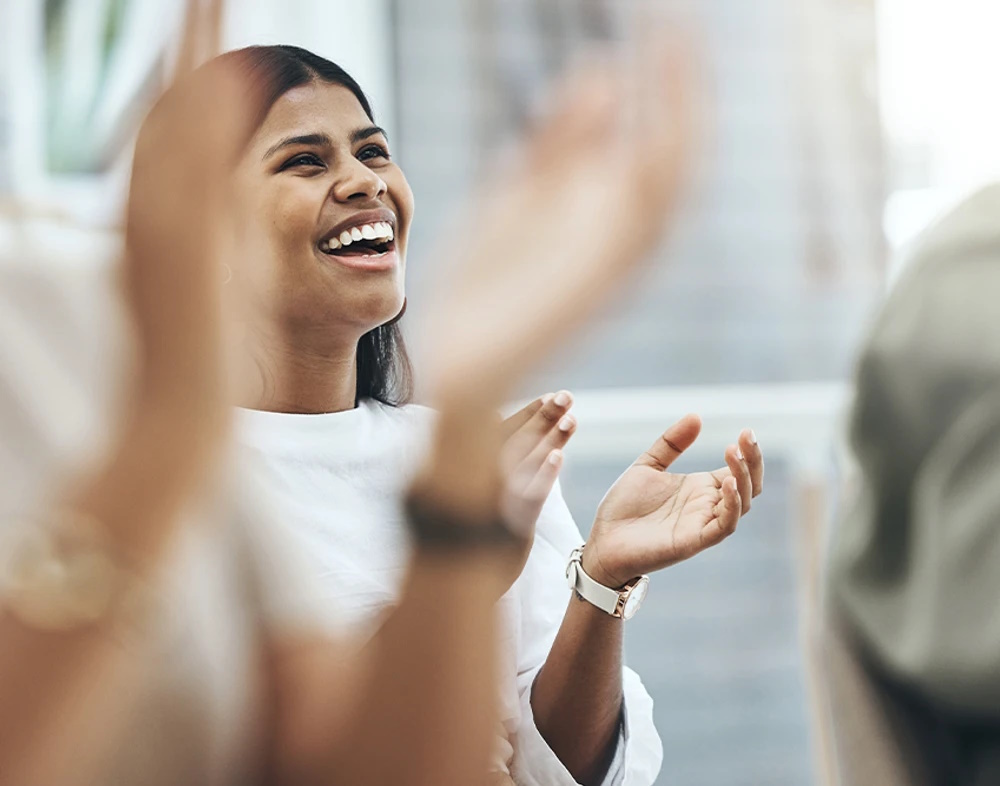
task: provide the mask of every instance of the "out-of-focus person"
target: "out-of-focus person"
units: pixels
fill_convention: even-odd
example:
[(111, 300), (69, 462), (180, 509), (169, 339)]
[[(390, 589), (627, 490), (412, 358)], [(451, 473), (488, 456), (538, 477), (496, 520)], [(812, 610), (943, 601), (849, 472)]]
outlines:
[[(684, 153), (684, 106), (676, 90), (661, 91), (673, 73), (662, 55), (647, 63), (654, 77), (634, 98), (642, 123), (622, 126), (610, 80), (577, 81), (468, 220), (486, 238), (472, 241), (437, 313), (436, 338), (452, 338), (428, 375), (439, 414), (429, 455), (407, 494), (407, 517), (416, 546), (400, 602), (369, 648), (360, 652), (330, 637), (319, 620), (329, 613), (295, 550), (275, 534), (276, 512), (258, 497), (253, 471), (228, 460), (229, 405), (232, 397), (221, 296), (223, 260), (232, 260), (232, 142), (251, 137), (255, 85), (237, 70), (214, 66), (175, 85), (154, 108), (137, 141), (126, 227), (124, 286), (136, 354), (120, 399), (112, 404), (120, 356), (104, 356), (121, 338), (108, 281), (77, 270), (66, 274), (56, 261), (5, 265), (0, 340), (2, 505), (3, 565), (0, 610), (0, 784), (34, 784), (475, 783), (485, 776), (495, 720), (493, 604), (519, 536), (502, 520), (501, 431), (493, 413), (527, 369), (583, 319), (643, 255), (672, 211)], [(587, 223), (610, 208), (621, 214), (603, 244), (574, 246), (540, 260), (491, 242), (536, 219), (555, 227)], [(527, 289), (541, 272), (566, 284), (512, 322), (506, 291)], [(735, 482), (721, 483), (708, 527), (731, 530), (743, 507)], [(478, 314), (493, 354), (482, 352), (483, 334), (462, 330), (467, 308)]]
[(1000, 186), (993, 185), (975, 194), (920, 236), (864, 347), (857, 374), (850, 434), (857, 476), (848, 506), (833, 535), (828, 583), (829, 625), (826, 664), (840, 779), (845, 785), (978, 786), (1000, 783), (1000, 623), (995, 609), (1000, 595)]

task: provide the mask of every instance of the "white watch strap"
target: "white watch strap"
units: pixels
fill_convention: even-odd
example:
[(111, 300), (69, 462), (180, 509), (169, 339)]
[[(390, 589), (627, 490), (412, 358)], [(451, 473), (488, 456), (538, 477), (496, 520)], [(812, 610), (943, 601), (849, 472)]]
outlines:
[(578, 550), (573, 553), (567, 570), (570, 586), (582, 597), (593, 605), (611, 615), (620, 616), (617, 614), (621, 592), (607, 587), (594, 580), (583, 570), (580, 557), (582, 552)]

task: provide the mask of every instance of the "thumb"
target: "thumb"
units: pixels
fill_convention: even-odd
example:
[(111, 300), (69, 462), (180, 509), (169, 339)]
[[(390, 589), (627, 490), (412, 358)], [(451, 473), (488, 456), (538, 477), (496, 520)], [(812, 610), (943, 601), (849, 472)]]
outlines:
[(700, 417), (696, 414), (688, 414), (668, 428), (646, 452), (639, 456), (634, 465), (651, 467), (660, 470), (665, 470), (687, 449), (694, 443), (700, 433), (702, 425)]

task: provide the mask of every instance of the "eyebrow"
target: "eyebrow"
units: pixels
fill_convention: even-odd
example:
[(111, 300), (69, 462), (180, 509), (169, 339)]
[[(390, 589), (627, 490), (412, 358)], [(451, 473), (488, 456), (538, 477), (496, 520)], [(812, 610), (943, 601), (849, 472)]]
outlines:
[(376, 135), (381, 135), (387, 139), (388, 139), (388, 135), (384, 129), (375, 125), (370, 126), (358, 129), (352, 132), (350, 136), (350, 140), (353, 144)]
[[(268, 149), (263, 156), (264, 161), (281, 150), (296, 145), (333, 147), (332, 137), (324, 133), (309, 133), (311, 134), (298, 135), (285, 138)], [(384, 129), (378, 126), (373, 125), (355, 130), (350, 135), (350, 140), (352, 144), (380, 134), (388, 139), (388, 135)]]

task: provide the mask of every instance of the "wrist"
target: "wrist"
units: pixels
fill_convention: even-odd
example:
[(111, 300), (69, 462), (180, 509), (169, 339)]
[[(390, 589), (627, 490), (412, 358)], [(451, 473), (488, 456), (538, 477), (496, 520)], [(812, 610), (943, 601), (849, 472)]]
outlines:
[[(601, 570), (599, 556), (595, 559), (586, 557), (589, 546), (586, 544), (571, 553), (566, 575), (568, 583), (578, 596), (611, 617), (627, 620), (634, 616), (642, 604), (648, 590), (649, 580), (647, 576), (641, 575), (616, 586), (609, 582), (618, 581), (609, 572)], [(584, 563), (587, 559), (591, 570), (597, 573), (597, 577), (591, 575)]]
[(622, 577), (605, 567), (606, 560), (602, 557), (601, 546), (592, 533), (585, 545), (581, 561), (582, 568), (591, 579), (604, 586), (613, 589), (620, 589), (635, 576), (630, 575)]
[(413, 486), (435, 500), (438, 506), (471, 519), (486, 519), (494, 517), (499, 509), (502, 483), (498, 461), (499, 447), (495, 430), (485, 426), (479, 411), (469, 408), (465, 410), (447, 410), (440, 413), (434, 435), (429, 458)]

